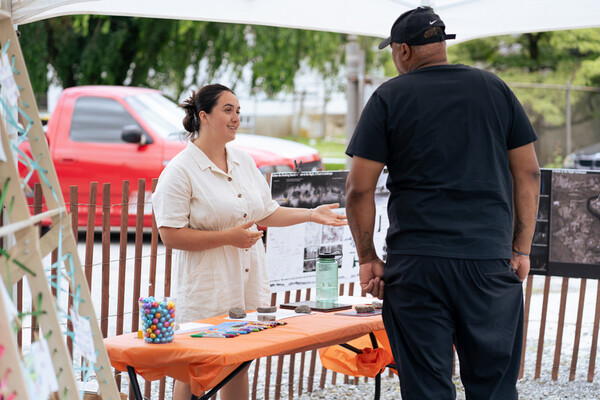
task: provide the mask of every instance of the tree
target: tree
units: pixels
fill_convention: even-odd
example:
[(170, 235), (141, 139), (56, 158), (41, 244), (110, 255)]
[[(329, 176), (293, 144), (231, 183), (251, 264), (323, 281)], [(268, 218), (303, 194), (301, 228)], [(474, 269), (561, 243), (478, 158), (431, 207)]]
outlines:
[[(507, 82), (525, 82), (552, 85), (566, 85), (569, 81), (572, 85), (595, 86), (600, 85), (600, 29), (581, 29), (561, 31), (530, 33), (511, 36), (507, 35), (474, 40), (449, 47), (449, 60), (473, 65), (493, 71)], [(565, 91), (537, 89), (520, 89), (516, 88), (515, 92), (521, 101), (528, 109), (530, 117), (535, 124), (562, 125), (565, 121)], [(594, 108), (589, 108), (589, 102), (596, 96), (586, 93), (574, 91), (572, 95), (572, 103), (577, 112), (578, 119), (592, 118)]]
[(339, 69), (344, 61), (344, 46), (347, 37), (341, 34), (284, 28), (194, 21), (84, 15), (55, 18), (20, 26), (21, 43), (34, 89), (38, 93), (44, 93), (48, 87), (47, 71), (49, 65), (53, 73), (49, 80), (65, 87), (87, 84), (106, 84), (144, 86), (163, 89), (167, 87), (178, 96), (190, 87), (213, 81), (226, 72), (241, 80), (244, 68), (249, 66), (251, 71), (250, 84), (252, 89), (271, 96), (283, 91), (293, 91), (295, 76), (303, 65), (315, 69), (323, 77), (334, 82), (339, 75)]

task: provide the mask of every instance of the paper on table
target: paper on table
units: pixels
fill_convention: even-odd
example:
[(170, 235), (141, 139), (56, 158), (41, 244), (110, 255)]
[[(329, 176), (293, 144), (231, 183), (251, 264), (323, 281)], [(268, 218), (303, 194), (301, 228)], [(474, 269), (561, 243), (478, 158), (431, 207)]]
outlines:
[[(301, 313), (297, 313), (293, 310), (285, 309), (281, 309), (279, 307), (275, 313), (262, 314), (265, 315), (275, 315), (276, 321), (292, 317), (302, 316), (307, 314)], [(253, 322), (258, 321), (258, 312), (252, 312), (247, 314), (245, 318), (237, 319), (233, 319), (228, 317), (225, 319), (236, 320), (240, 320)]]
[(338, 302), (340, 303), (356, 305), (363, 304), (371, 304), (375, 301), (382, 302), (384, 301), (371, 296), (366, 297), (360, 296), (339, 296), (338, 298)]
[(176, 334), (199, 331), (209, 328), (213, 327), (215, 325), (209, 324), (192, 322), (189, 322), (185, 323), (179, 324), (178, 328), (175, 330), (175, 334)]

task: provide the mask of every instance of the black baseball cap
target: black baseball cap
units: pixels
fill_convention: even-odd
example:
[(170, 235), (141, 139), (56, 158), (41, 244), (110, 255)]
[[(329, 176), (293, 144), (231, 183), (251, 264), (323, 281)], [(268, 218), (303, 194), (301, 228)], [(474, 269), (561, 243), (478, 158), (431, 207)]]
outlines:
[[(437, 14), (429, 7), (420, 7), (403, 13), (394, 23), (391, 29), (391, 35), (379, 44), (379, 49), (385, 48), (392, 42), (401, 43), (405, 43), (412, 46), (423, 45), (431, 43), (440, 42), (449, 39), (455, 39), (456, 34), (445, 34), (445, 24)], [(440, 27), (443, 33), (426, 37), (425, 32), (433, 27)]]

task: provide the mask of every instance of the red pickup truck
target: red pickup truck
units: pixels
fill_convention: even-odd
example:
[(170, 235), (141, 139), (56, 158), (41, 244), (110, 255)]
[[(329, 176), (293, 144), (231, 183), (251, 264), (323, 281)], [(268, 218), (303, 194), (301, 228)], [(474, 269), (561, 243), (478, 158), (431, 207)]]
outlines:
[[(111, 226), (120, 226), (123, 179), (130, 181), (129, 212), (135, 214), (136, 210), (138, 178), (146, 180), (146, 201), (144, 226), (151, 227), (151, 180), (158, 177), (169, 160), (187, 145), (181, 134), (182, 128), (183, 111), (159, 91), (145, 88), (112, 86), (82, 86), (64, 89), (48, 122), (46, 134), (50, 151), (65, 200), (68, 203), (70, 186), (78, 185), (80, 209), (79, 226), (85, 226), (87, 222), (86, 204), (88, 203), (90, 182), (98, 181), (98, 191), (96, 215), (96, 226), (101, 226), (102, 184), (111, 182)], [(287, 140), (256, 135), (238, 133), (232, 145), (247, 151), (254, 159), (257, 166), (263, 173), (291, 171), (297, 162), (303, 170), (321, 170), (323, 166), (319, 153), (314, 148)], [(27, 175), (27, 168), (20, 162), (19, 167), (22, 178)], [(29, 145), (27, 141), (21, 143), (21, 150), (29, 154)], [(37, 180), (35, 173), (28, 183), (31, 188)], [(135, 226), (135, 216), (130, 214), (129, 226)]]

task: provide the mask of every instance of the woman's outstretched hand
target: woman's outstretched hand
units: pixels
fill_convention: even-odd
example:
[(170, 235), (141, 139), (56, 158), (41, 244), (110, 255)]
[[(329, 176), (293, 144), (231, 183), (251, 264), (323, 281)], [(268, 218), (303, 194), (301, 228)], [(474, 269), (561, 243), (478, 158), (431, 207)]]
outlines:
[(337, 214), (331, 210), (335, 209), (339, 207), (339, 203), (332, 203), (319, 206), (314, 209), (310, 210), (310, 222), (319, 223), (319, 224), (335, 226), (343, 226), (347, 225), (347, 218), (345, 215)]

